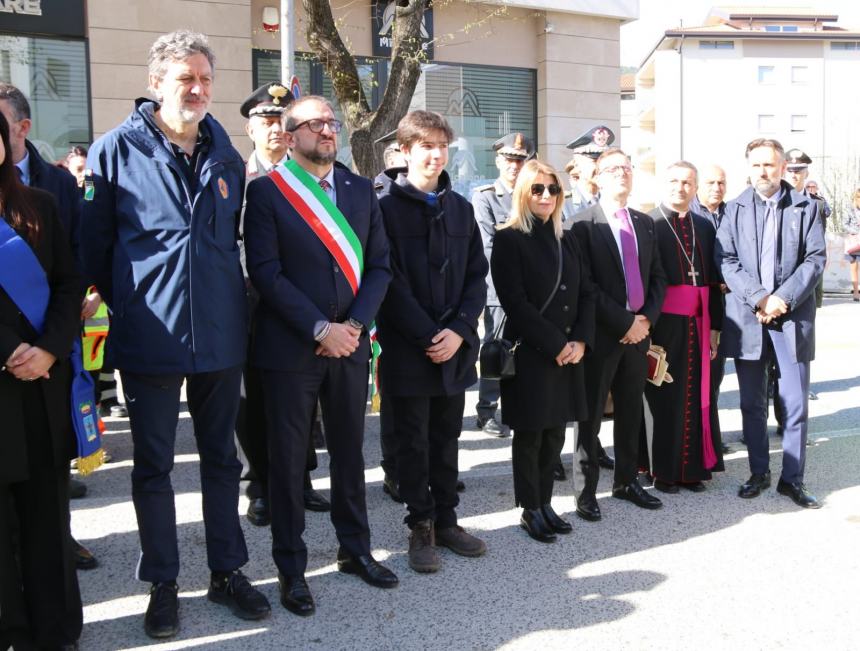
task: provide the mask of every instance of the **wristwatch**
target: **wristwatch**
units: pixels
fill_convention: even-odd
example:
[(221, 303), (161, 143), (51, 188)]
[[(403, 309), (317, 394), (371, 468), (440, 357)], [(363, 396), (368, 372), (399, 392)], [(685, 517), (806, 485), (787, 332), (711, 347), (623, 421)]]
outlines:
[(365, 327), (363, 323), (353, 318), (349, 318), (347, 322), (350, 326), (357, 329), (361, 332), (364, 332)]

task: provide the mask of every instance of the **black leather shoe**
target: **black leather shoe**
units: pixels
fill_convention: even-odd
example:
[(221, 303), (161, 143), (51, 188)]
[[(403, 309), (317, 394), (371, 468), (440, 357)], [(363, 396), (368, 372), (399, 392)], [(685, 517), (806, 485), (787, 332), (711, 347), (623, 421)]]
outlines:
[(305, 509), (316, 512), (327, 512), (331, 510), (331, 504), (323, 495), (312, 488), (305, 487), (303, 496)]
[(670, 482), (666, 482), (659, 479), (655, 479), (653, 483), (654, 488), (664, 493), (671, 494), (675, 494), (679, 493), (679, 488), (677, 484)]
[(723, 442), (721, 444), (722, 449), (722, 453), (725, 455), (731, 452), (731, 448), (730, 447), (727, 443)]
[(279, 574), (278, 578), (280, 595), (280, 602), (284, 608), (297, 615), (305, 617), (314, 614), (315, 610), (315, 604), (307, 583), (304, 576), (294, 577), (286, 577)]
[(212, 572), (210, 583), (207, 597), (211, 601), (229, 606), (234, 615), (245, 620), (259, 620), (269, 616), (271, 609), (269, 602), (263, 594), (255, 588), (240, 570), (235, 570), (231, 572)]
[(567, 479), (566, 472), (562, 463), (559, 461), (557, 465), (553, 469), (553, 477), (555, 481), (564, 481)]
[(86, 496), (88, 489), (86, 484), (79, 480), (70, 477), (69, 482), (69, 495), (70, 499), (78, 499)]
[(178, 587), (175, 582), (166, 582), (154, 583), (151, 588), (149, 601), (144, 620), (145, 633), (150, 637), (156, 639), (161, 639), (174, 636), (179, 631), (178, 602)]
[(596, 497), (592, 494), (582, 493), (577, 499), (576, 513), (578, 517), (587, 521), (594, 522), (598, 521), (602, 518)]
[(383, 479), (383, 491), (390, 496), (393, 501), (397, 503), (404, 503), (399, 493), (399, 487), (397, 483), (393, 478), (386, 474)]
[(85, 547), (72, 537), (72, 543), (76, 569), (79, 570), (88, 570), (93, 569), (98, 566), (98, 562), (95, 556)]
[(598, 455), (598, 465), (603, 468), (610, 470), (614, 470), (615, 466), (615, 460), (606, 453), (602, 447)]
[(339, 572), (357, 575), (368, 584), (378, 588), (388, 589), (397, 587), (399, 583), (397, 576), (375, 560), (370, 554), (354, 557), (350, 556), (339, 550), (337, 562)]
[(810, 493), (802, 482), (798, 482), (790, 483), (780, 479), (776, 489), (778, 493), (788, 496), (799, 506), (804, 508), (815, 509), (821, 508), (821, 503), (817, 500), (815, 496)]
[(639, 483), (637, 479), (627, 484), (613, 487), (612, 495), (616, 498), (629, 501), (642, 508), (654, 510), (658, 509), (662, 507), (662, 502), (657, 498), (647, 493)]
[(261, 497), (250, 500), (246, 516), (253, 525), (263, 527), (269, 525), (271, 520), (267, 497)]
[(459, 492), (464, 492), (466, 488), (465, 484), (462, 480), (458, 480), (456, 484), (456, 491)]
[(540, 509), (524, 509), (521, 516), (520, 526), (526, 530), (529, 536), (535, 540), (545, 543), (551, 543), (557, 540), (556, 534), (546, 521)]
[(705, 492), (707, 489), (705, 485), (702, 481), (696, 481), (698, 482), (680, 483), (679, 485), (686, 490), (697, 493)]
[(771, 485), (771, 474), (769, 470), (762, 474), (752, 474), (748, 480), (741, 487), (738, 493), (739, 497), (747, 499), (757, 497), (760, 493)]
[(476, 422), (478, 429), (482, 430), (484, 433), (501, 438), (505, 438), (510, 436), (510, 428), (507, 426), (498, 422), (495, 417), (484, 418), (478, 417)]
[(546, 522), (555, 533), (562, 534), (568, 534), (572, 532), (573, 528), (569, 522), (561, 518), (554, 510), (550, 504), (547, 504), (541, 507), (541, 512)]

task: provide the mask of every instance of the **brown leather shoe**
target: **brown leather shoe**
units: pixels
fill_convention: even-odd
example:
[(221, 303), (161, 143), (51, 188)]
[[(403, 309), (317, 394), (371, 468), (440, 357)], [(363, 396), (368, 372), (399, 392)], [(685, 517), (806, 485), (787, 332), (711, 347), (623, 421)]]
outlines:
[(414, 570), (421, 573), (432, 573), (439, 570), (439, 558), (435, 543), (434, 523), (430, 520), (424, 520), (415, 524), (412, 529), (409, 538), (408, 562), (410, 567)]
[(455, 525), (455, 526), (439, 529), (435, 532), (437, 544), (446, 547), (458, 555), (469, 557), (477, 557), (486, 553), (486, 544), (480, 539), (466, 532), (462, 527)]

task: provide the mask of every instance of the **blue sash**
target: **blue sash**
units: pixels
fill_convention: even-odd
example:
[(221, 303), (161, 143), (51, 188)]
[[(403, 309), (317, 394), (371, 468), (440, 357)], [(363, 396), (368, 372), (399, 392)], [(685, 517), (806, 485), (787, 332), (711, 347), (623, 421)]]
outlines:
[[(38, 333), (42, 334), (50, 296), (50, 288), (46, 274), (30, 246), (9, 226), (2, 216), (0, 217), (0, 285)], [(94, 401), (94, 383), (89, 373), (84, 370), (80, 339), (75, 337), (71, 357), (73, 373), (71, 389), (71, 415), (77, 441), (78, 467), (80, 474), (87, 474), (103, 463), (103, 454)]]

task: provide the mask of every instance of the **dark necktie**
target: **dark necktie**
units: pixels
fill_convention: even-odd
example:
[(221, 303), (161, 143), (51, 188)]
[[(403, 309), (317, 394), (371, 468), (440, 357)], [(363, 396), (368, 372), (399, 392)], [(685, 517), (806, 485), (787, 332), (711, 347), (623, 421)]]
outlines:
[(326, 194), (330, 196), (331, 185), (326, 179), (322, 179), (319, 181), (319, 185)]
[(20, 167), (15, 166), (15, 168), (17, 175), (18, 179), (22, 184), (24, 181), (23, 176), (23, 172)]
[(621, 221), (620, 236), (627, 292), (627, 298), (631, 311), (636, 312), (644, 305), (644, 293), (639, 266), (635, 237), (626, 209), (622, 208), (614, 214)]
[(775, 284), (776, 240), (776, 224), (775, 201), (769, 200), (765, 202), (760, 260), (760, 274), (762, 285), (769, 293), (773, 291)]

